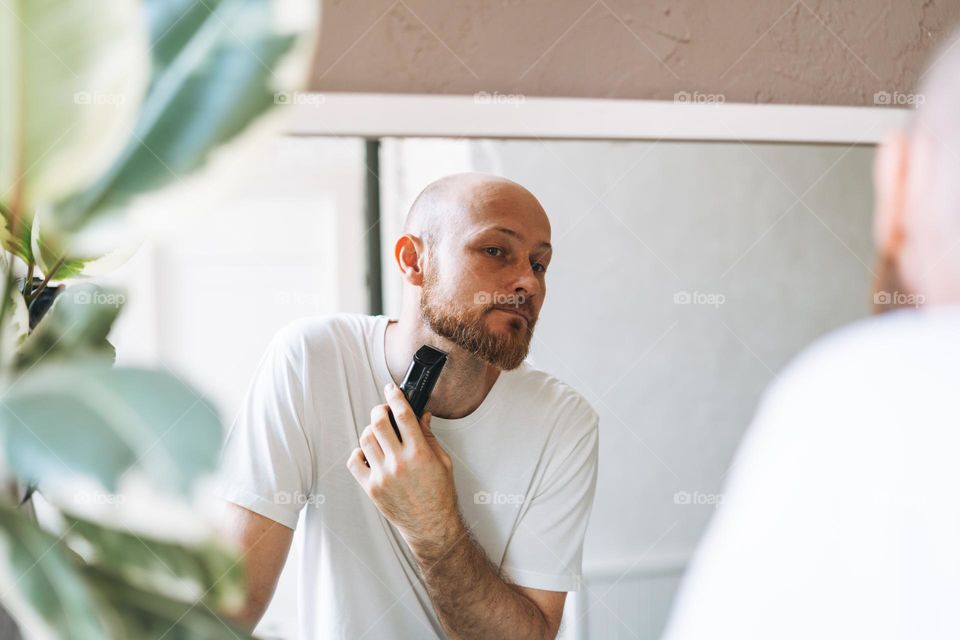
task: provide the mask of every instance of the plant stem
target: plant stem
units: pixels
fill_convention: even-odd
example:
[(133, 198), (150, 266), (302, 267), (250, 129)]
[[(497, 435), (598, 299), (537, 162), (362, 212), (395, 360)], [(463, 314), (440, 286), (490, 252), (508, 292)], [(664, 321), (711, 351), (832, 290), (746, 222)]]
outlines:
[(32, 291), (30, 297), (24, 297), (28, 306), (42, 293), (53, 276), (53, 275), (57, 273), (64, 262), (67, 254), (64, 254), (49, 271), (42, 282), (35, 291)]

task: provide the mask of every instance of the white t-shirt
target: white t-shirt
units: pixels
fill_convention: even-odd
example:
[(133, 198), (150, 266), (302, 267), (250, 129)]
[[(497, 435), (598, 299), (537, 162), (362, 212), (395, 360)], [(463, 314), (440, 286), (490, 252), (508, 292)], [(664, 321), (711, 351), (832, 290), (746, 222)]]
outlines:
[[(338, 314), (297, 320), (280, 331), (268, 347), (224, 446), (222, 495), (228, 500), (294, 529), (303, 505), (305, 534), (299, 596), (300, 638), (430, 638), (444, 635), (406, 543), (372, 503), (345, 465), (375, 405), (386, 402), (382, 389), (390, 380), (383, 347), (387, 316)], [(571, 387), (526, 362), (513, 371), (502, 371), (480, 407), (460, 420), (432, 417), (432, 430), (452, 458), (461, 514), (492, 563), (517, 585), (555, 591), (576, 591), (580, 580), (582, 547), (596, 485), (599, 417), (587, 401)]]
[(872, 639), (960, 639), (960, 308), (922, 311), (901, 311), (859, 322), (819, 342), (796, 361), (769, 390), (736, 459), (725, 498), (693, 562), (681, 591), (665, 639)]

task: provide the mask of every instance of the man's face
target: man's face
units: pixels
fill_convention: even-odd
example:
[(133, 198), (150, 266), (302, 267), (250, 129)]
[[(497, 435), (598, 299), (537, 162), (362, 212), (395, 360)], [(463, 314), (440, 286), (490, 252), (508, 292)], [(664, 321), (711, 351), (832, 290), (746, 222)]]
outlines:
[(549, 244), (550, 230), (546, 216), (529, 194), (501, 194), (478, 204), (470, 211), (469, 222), (462, 233), (445, 234), (431, 250), (432, 256), (425, 268), (420, 297), (421, 318), (432, 330), (483, 361), (505, 370), (516, 369), (526, 357), (546, 291), (545, 273), (551, 254)]

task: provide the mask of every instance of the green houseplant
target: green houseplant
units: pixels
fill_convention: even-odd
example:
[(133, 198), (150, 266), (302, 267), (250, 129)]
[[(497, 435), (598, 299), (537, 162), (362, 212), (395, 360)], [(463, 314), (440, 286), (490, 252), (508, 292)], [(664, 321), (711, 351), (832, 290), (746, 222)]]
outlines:
[(204, 638), (245, 636), (219, 615), (239, 603), (243, 581), (242, 562), (214, 539), (184, 543), (138, 534), (127, 527), (80, 517), (66, 505), (54, 503), (60, 525), (55, 531), (38, 524), (30, 509), (30, 490), (91, 478), (112, 492), (126, 474), (137, 473), (155, 486), (186, 501), (196, 480), (215, 468), (222, 427), (210, 402), (167, 371), (113, 366), (114, 352), (106, 337), (122, 306), (123, 294), (81, 280), (97, 272), (98, 260), (72, 252), (73, 239), (97, 219), (123, 212), (134, 197), (177, 180), (201, 166), (211, 150), (235, 136), (274, 103), (273, 69), (293, 45), (294, 36), (273, 32), (268, 0), (8, 0), (0, 11), (0, 197), (3, 291), (0, 300), (0, 431), (4, 493), (0, 505), (0, 602), (28, 637), (106, 638)]

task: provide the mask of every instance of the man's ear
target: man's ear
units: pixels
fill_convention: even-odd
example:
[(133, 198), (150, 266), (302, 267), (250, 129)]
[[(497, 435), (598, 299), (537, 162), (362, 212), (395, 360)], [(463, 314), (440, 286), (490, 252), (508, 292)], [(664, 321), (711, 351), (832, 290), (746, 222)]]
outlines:
[(874, 167), (875, 206), (874, 217), (874, 240), (878, 256), (894, 256), (899, 254), (903, 244), (905, 232), (906, 198), (908, 188), (909, 166), (909, 137), (905, 131), (896, 131), (888, 136), (877, 150)]
[(395, 259), (406, 281), (417, 286), (421, 286), (423, 281), (422, 261), (424, 256), (423, 249), (424, 243), (419, 237), (409, 234), (404, 234), (398, 238), (395, 244)]

